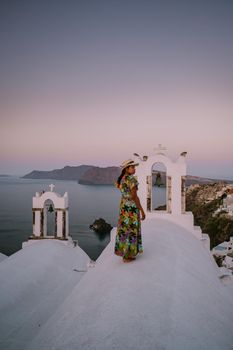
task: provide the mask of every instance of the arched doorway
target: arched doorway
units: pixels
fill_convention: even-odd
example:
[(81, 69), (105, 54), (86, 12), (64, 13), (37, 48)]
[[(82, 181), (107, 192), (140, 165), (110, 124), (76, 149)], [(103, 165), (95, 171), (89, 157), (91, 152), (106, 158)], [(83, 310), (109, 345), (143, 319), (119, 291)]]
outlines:
[(151, 172), (151, 209), (152, 211), (156, 210), (160, 210), (167, 211), (167, 171), (166, 167), (163, 163), (159, 162), (153, 164)]

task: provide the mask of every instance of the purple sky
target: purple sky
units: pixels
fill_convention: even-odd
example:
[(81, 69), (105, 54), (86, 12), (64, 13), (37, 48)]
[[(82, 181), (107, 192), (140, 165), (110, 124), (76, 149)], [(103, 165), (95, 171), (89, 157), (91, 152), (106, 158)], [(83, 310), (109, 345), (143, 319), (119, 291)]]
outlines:
[(24, 174), (34, 169), (48, 170), (69, 165), (91, 164), (101, 166), (118, 165), (135, 152), (148, 155), (153, 154), (153, 149), (160, 143), (168, 148), (167, 154), (175, 159), (181, 151), (188, 151), (188, 173), (194, 175), (233, 178), (233, 0), (201, 0), (191, 1), (113, 0), (19, 1), (0, 1), (0, 39), (1, 45), (0, 78), (0, 173)]

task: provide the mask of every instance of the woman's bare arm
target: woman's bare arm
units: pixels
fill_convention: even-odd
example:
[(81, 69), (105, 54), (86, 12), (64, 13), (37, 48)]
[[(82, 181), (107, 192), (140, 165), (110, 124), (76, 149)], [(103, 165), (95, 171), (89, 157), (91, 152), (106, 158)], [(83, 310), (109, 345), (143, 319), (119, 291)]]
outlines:
[(141, 220), (144, 220), (145, 218), (145, 213), (142, 207), (138, 196), (137, 195), (137, 188), (138, 187), (134, 186), (131, 191), (132, 200), (134, 200), (134, 203), (135, 201), (137, 207), (141, 213)]

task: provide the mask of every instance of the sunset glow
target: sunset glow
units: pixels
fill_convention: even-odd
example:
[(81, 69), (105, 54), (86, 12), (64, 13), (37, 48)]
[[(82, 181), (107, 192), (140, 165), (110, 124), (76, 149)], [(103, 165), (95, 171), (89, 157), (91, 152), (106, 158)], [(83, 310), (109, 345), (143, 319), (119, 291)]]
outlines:
[(167, 154), (175, 158), (183, 151), (188, 151), (189, 174), (233, 179), (233, 69), (233, 1), (207, 1), (101, 1), (2, 1), (0, 7), (0, 37), (2, 49), (0, 67), (1, 76), (0, 89), (0, 173), (24, 174), (34, 169), (48, 170), (65, 166), (87, 164), (102, 166), (118, 165), (125, 159), (132, 157), (134, 152), (150, 155), (160, 142), (168, 148)]

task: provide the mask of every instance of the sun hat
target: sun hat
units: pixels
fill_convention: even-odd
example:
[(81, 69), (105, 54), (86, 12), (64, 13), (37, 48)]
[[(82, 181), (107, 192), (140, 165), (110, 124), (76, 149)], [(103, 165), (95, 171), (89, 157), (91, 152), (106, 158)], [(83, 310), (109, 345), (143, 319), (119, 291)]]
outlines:
[(140, 164), (138, 163), (137, 163), (131, 159), (129, 159), (124, 161), (123, 161), (120, 167), (121, 167), (122, 170), (130, 166), (137, 166)]

